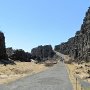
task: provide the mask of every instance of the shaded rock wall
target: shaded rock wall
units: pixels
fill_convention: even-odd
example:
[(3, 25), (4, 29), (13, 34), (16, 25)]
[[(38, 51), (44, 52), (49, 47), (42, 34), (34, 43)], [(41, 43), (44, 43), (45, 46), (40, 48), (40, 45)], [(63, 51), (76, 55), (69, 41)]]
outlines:
[(3, 59), (8, 59), (8, 57), (6, 53), (5, 40), (4, 34), (1, 32), (0, 33), (0, 60)]
[[(31, 62), (31, 58), (32, 58), (31, 54), (29, 52), (25, 52), (25, 51), (21, 49), (16, 49), (18, 50), (14, 50), (13, 54), (10, 56), (8, 57), (11, 59), (12, 59), (16, 61), (27, 62)], [(9, 50), (10, 50), (10, 49), (9, 48)]]
[(82, 61), (82, 60), (86, 61), (90, 61), (90, 6), (88, 10), (86, 13), (86, 15), (83, 21), (83, 25), (82, 23), (80, 31), (78, 31), (76, 32), (75, 37), (70, 38), (68, 41), (59, 45), (57, 45), (55, 46), (55, 50), (62, 53), (70, 56), (73, 60), (78, 61)]
[(35, 48), (32, 49), (31, 52), (32, 57), (38, 60), (43, 61), (53, 57), (55, 54), (53, 50), (51, 45), (47, 45), (43, 46), (39, 46)]

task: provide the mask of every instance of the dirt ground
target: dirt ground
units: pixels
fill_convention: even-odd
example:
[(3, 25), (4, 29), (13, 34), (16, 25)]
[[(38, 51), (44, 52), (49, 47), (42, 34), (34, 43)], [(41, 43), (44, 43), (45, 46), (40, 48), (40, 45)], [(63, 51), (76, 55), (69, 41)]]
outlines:
[(47, 69), (47, 66), (46, 68), (44, 64), (36, 64), (33, 62), (16, 62), (15, 61), (16, 65), (11, 65), (3, 66), (5, 65), (0, 65), (0, 84), (12, 82), (10, 81), (13, 81), (23, 77), (34, 74), (35, 73), (37, 73)]

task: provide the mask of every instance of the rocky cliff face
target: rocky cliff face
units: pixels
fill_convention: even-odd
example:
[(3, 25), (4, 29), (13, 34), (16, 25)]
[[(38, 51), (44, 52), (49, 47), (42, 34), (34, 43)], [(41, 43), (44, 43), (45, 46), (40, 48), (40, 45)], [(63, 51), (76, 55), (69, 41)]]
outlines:
[(6, 53), (5, 42), (5, 38), (3, 33), (1, 31), (0, 34), (0, 60), (5, 59), (5, 60), (9, 58), (8, 57)]
[(10, 48), (6, 48), (6, 52), (8, 56), (9, 57), (13, 55), (15, 50), (14, 51), (12, 47), (8, 47)]
[(32, 49), (31, 52), (32, 57), (40, 61), (43, 61), (53, 57), (55, 54), (53, 50), (51, 45), (47, 45), (43, 46), (39, 46), (35, 48)]
[(82, 61), (82, 60), (86, 61), (90, 61), (90, 6), (88, 10), (86, 13), (86, 15), (83, 21), (83, 25), (82, 23), (80, 31), (77, 31), (75, 35), (75, 37), (70, 38), (68, 41), (68, 42), (63, 43), (59, 45), (57, 45), (55, 46), (55, 50), (62, 53), (70, 56), (73, 60), (78, 61)]
[[(23, 51), (25, 50), (19, 49), (11, 51), (13, 50), (9, 48), (9, 52), (8, 55), (10, 55), (9, 58), (15, 61), (27, 62), (31, 62), (31, 58), (32, 58), (31, 54), (28, 52)], [(13, 53), (12, 54), (12, 52), (13, 52)]]

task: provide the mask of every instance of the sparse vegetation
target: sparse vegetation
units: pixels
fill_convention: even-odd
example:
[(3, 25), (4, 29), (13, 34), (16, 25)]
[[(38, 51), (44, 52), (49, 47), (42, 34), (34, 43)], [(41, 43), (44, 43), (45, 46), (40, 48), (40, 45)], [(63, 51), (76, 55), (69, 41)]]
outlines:
[(10, 82), (18, 79), (24, 77), (28, 75), (32, 75), (32, 74), (40, 72), (47, 69), (44, 65), (45, 64), (36, 64), (32, 62), (23, 62), (17, 61), (19, 62), (15, 61), (16, 65), (12, 65), (8, 64), (7, 66), (0, 65), (0, 84), (5, 83), (9, 83)]
[(73, 60), (72, 62), (72, 59), (67, 60), (69, 61), (64, 61), (64, 63), (68, 64), (72, 64)]
[(55, 64), (57, 64), (57, 61), (49, 60), (47, 61), (45, 61), (45, 65), (46, 67), (50, 67), (54, 65)]

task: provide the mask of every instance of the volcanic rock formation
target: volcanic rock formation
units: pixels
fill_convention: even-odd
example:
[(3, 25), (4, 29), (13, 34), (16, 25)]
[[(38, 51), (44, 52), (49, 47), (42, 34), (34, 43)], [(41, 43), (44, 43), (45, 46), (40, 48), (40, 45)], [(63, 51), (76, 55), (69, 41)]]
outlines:
[(80, 31), (77, 31), (75, 35), (75, 37), (70, 38), (68, 41), (59, 45), (57, 45), (55, 46), (55, 50), (62, 53), (66, 55), (68, 55), (73, 59), (71, 60), (78, 61), (84, 61), (82, 60), (86, 61), (90, 61), (90, 6), (88, 10), (86, 13), (86, 15), (83, 21), (83, 25), (82, 23)]
[(49, 59), (53, 57), (55, 54), (53, 50), (51, 45), (46, 45), (44, 46), (39, 46), (37, 47), (32, 49), (31, 52), (32, 57), (40, 61), (44, 61)]
[(5, 40), (4, 34), (1, 32), (0, 33), (0, 60), (4, 59), (4, 60), (8, 59), (8, 57), (6, 53)]
[(27, 62), (31, 62), (31, 58), (32, 58), (30, 53), (29, 52), (25, 52), (25, 51), (21, 49), (16, 49), (18, 50), (14, 50), (12, 55), (12, 52), (10, 57), (9, 55), (10, 59), (13, 59), (15, 61)]

